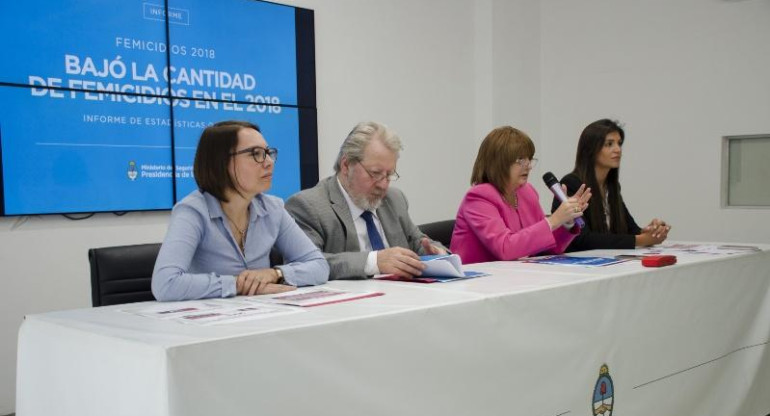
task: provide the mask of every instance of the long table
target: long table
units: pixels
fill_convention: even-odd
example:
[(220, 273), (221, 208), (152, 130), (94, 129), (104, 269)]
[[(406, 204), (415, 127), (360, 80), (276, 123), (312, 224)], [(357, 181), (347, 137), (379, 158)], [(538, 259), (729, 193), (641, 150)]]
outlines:
[[(198, 326), (151, 319), (120, 312), (122, 305), (29, 315), (20, 328), (17, 379), (17, 415), (292, 415), (575, 415), (648, 414), (764, 416), (770, 414), (770, 250), (764, 245), (761, 252), (731, 256), (681, 255), (677, 265), (651, 270), (635, 260), (598, 269), (513, 262), (482, 263), (467, 268), (487, 272), (490, 276), (443, 284), (420, 284), (384, 281), (333, 281), (327, 286), (352, 291), (383, 291), (385, 296), (311, 308), (307, 312), (218, 326)], [(580, 255), (615, 255), (620, 251), (580, 252)]]

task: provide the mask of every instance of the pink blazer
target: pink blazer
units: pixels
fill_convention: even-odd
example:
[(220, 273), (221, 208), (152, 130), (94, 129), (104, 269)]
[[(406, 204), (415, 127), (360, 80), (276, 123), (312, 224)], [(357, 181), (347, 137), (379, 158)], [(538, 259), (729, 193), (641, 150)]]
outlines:
[(539, 203), (538, 193), (532, 185), (528, 183), (516, 190), (518, 201), (518, 209), (513, 209), (492, 184), (482, 184), (473, 186), (466, 194), (458, 210), (450, 250), (460, 256), (464, 264), (503, 260), (512, 260), (545, 252), (556, 254), (562, 253), (576, 235), (561, 226), (552, 232)]

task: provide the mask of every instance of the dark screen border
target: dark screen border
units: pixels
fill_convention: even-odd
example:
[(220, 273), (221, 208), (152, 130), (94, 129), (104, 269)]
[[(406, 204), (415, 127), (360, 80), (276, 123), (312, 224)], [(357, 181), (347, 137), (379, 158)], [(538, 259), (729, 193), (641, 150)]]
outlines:
[(315, 61), (314, 17), (314, 10), (295, 8), (295, 35), (296, 49), (297, 81), (297, 103), (299, 107), (316, 107), (316, 84)]
[(2, 124), (0, 124), (0, 216), (5, 216), (4, 191), (3, 173), (2, 164), (2, 148), (3, 150), (2, 143)]
[(315, 108), (298, 108), (299, 130), (299, 135), (300, 141), (299, 145), (300, 163), (300, 188), (304, 190), (313, 187), (318, 183), (319, 179), (318, 144), (317, 111)]

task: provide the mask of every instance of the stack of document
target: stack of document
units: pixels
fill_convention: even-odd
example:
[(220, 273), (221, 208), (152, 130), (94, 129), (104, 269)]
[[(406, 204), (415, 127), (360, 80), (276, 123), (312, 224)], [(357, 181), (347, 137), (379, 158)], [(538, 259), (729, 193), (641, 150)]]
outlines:
[(243, 302), (244, 298), (232, 298), (228, 299), (218, 299), (172, 302), (158, 302), (153, 304), (136, 307), (132, 306), (121, 310), (123, 312), (144, 317), (165, 320), (202, 325), (222, 324), (260, 319), (301, 312), (301, 309), (282, 307), (278, 305), (262, 305), (250, 302)]
[(608, 257), (587, 257), (563, 255), (552, 255), (540, 257), (520, 260), (525, 263), (534, 263), (556, 265), (578, 266), (587, 267), (600, 267), (620, 263), (626, 261), (627, 259)]
[(449, 254), (445, 255), (436, 255), (420, 256), (422, 262), (426, 267), (423, 271), (421, 276), (407, 277), (403, 277), (395, 275), (379, 275), (375, 277), (376, 279), (405, 281), (423, 283), (447, 282), (456, 280), (472, 278), (489, 275), (486, 273), (471, 271), (463, 271), (460, 257), (456, 254)]
[(320, 286), (300, 288), (292, 291), (272, 295), (242, 296), (225, 299), (213, 299), (170, 302), (160, 302), (148, 303), (137, 306), (129, 306), (118, 311), (125, 313), (160, 320), (169, 320), (184, 323), (201, 325), (224, 324), (267, 318), (302, 312), (304, 307), (318, 306), (385, 295), (381, 292), (353, 292)]
[(319, 286), (315, 287), (305, 287), (275, 295), (253, 297), (248, 300), (262, 303), (286, 305), (305, 307), (317, 306), (343, 302), (348, 301), (373, 297), (385, 295), (381, 292), (353, 292)]

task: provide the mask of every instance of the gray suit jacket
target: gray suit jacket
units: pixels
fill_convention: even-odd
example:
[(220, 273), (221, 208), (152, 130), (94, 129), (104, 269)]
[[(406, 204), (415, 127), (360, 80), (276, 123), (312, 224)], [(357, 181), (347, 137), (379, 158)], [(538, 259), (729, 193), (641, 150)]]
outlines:
[[(285, 206), (300, 227), (319, 248), (330, 265), (330, 279), (354, 279), (366, 278), (364, 270), (368, 253), (361, 251), (350, 210), (337, 182), (336, 176), (330, 176), (320, 181), (315, 187), (301, 191), (287, 200)], [(408, 203), (403, 193), (396, 188), (390, 187), (377, 212), (390, 247), (401, 246), (422, 255), (424, 251), (421, 244), (421, 239), (426, 236), (413, 223), (408, 214)], [(447, 249), (441, 244), (432, 240), (432, 244)]]

